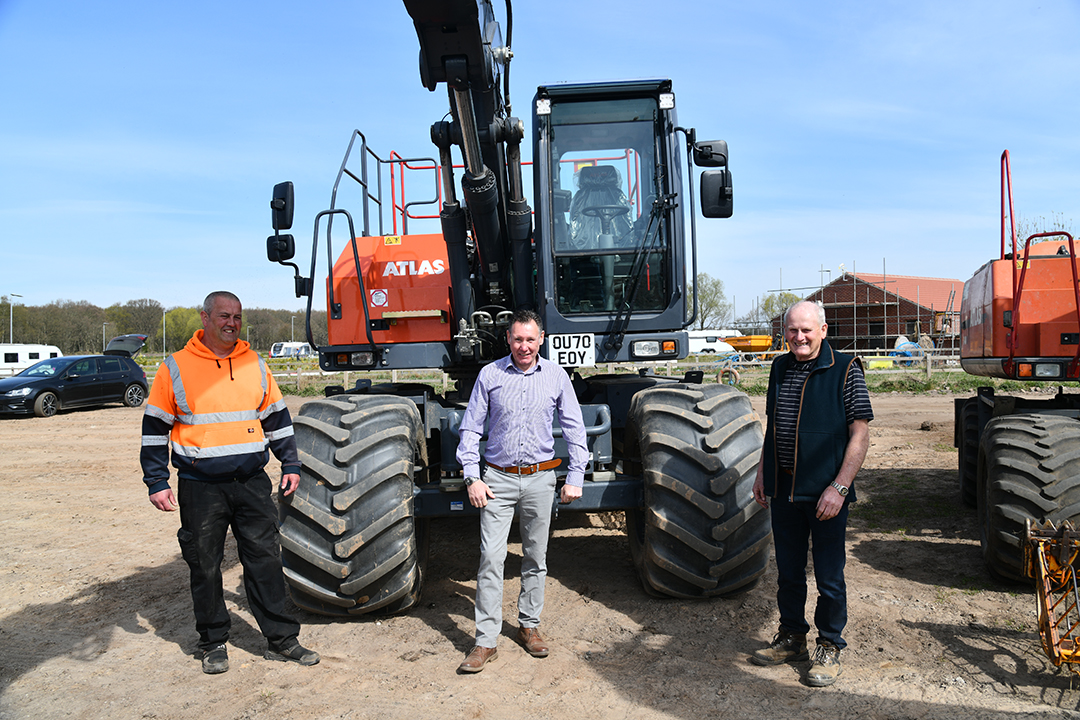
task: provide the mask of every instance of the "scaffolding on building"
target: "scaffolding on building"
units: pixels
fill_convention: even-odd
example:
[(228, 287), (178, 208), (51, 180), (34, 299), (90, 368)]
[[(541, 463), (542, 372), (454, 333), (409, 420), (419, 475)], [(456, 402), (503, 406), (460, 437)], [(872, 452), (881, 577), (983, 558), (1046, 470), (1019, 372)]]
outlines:
[[(814, 291), (802, 298), (821, 303), (825, 310), (830, 343), (836, 350), (853, 351), (893, 350), (905, 343), (914, 343), (924, 349), (950, 353), (959, 351), (959, 309), (957, 301), (958, 292), (962, 292), (963, 282), (958, 280), (886, 275), (883, 266), (881, 274), (845, 272), (836, 280), (825, 285), (808, 288), (789, 288), (779, 292)], [(773, 335), (782, 333), (782, 314), (772, 318), (769, 326)], [(921, 297), (924, 286), (927, 290), (926, 298)]]

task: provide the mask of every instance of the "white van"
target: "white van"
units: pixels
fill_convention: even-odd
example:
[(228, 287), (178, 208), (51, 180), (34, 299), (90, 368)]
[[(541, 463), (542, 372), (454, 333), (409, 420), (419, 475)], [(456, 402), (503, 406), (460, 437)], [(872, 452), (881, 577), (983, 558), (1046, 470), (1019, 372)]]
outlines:
[(12, 376), (40, 361), (51, 358), (62, 357), (63, 353), (55, 346), (39, 344), (14, 344), (6, 343), (0, 345), (0, 377)]
[(719, 330), (688, 330), (687, 333), (689, 337), (689, 354), (699, 354), (706, 353), (719, 355), (736, 351), (731, 345), (723, 341)]
[(305, 342), (279, 342), (272, 345), (270, 352), (270, 358), (284, 358), (289, 357), (302, 358), (311, 357), (314, 353), (310, 345)]

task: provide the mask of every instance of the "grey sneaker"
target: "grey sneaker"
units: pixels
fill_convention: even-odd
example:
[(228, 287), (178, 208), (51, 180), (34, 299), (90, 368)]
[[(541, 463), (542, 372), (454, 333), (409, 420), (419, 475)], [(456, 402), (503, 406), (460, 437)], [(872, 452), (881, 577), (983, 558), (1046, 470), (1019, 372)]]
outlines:
[(820, 641), (815, 651), (813, 660), (807, 678), (808, 684), (812, 687), (823, 687), (832, 685), (843, 670), (839, 661), (841, 650), (831, 643)]
[(202, 671), (207, 674), (218, 674), (226, 672), (229, 668), (229, 664), (226, 645), (220, 644), (203, 652), (202, 661)]
[(264, 652), (264, 659), (288, 662), (294, 662), (304, 666), (311, 666), (319, 663), (320, 657), (318, 653), (305, 648), (297, 643), (287, 648), (276, 651), (269, 648)]
[(781, 628), (774, 638), (771, 644), (766, 648), (754, 651), (750, 659), (755, 664), (763, 666), (771, 666), (789, 662), (805, 660), (809, 658), (805, 634), (795, 634)]

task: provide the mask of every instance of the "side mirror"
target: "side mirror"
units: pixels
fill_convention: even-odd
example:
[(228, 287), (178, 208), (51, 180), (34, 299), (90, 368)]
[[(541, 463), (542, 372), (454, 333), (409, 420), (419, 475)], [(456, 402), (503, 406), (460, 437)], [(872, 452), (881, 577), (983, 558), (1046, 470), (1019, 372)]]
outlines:
[(274, 230), (287, 230), (291, 228), (293, 222), (294, 200), (294, 189), (292, 181), (280, 183), (274, 186), (273, 197), (270, 204), (272, 211), (272, 226)]
[(283, 234), (279, 235), (274, 235), (267, 238), (267, 257), (270, 262), (275, 262), (280, 263), (293, 259), (295, 252), (295, 245), (293, 236), (290, 234)]
[(700, 178), (700, 195), (703, 215), (708, 218), (730, 218), (733, 213), (733, 194), (731, 173), (727, 168), (703, 171)]
[(728, 162), (728, 147), (726, 141), (722, 140), (708, 141), (695, 142), (693, 146), (693, 157), (695, 165), (702, 167), (726, 167)]

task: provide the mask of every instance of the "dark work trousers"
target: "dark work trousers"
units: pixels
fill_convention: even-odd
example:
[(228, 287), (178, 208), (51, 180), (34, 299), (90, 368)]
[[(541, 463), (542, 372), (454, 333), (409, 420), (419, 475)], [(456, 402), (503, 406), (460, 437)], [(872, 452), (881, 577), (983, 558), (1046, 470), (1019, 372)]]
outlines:
[(816, 502), (790, 502), (784, 497), (770, 499), (771, 514), (778, 579), (777, 601), (780, 613), (780, 626), (793, 633), (804, 634), (810, 632), (805, 616), (805, 607), (807, 596), (807, 581), (806, 572), (808, 551), (812, 552), (814, 573), (819, 594), (814, 617), (819, 640), (826, 640), (843, 650), (847, 642), (841, 637), (847, 621), (847, 606), (844, 570), (846, 559), (845, 542), (849, 503), (845, 503), (836, 517), (823, 521), (816, 519)]
[(177, 536), (182, 554), (190, 569), (191, 590), (200, 648), (205, 650), (228, 641), (231, 621), (224, 601), (221, 570), (226, 532), (231, 527), (237, 546), (249, 608), (272, 650), (284, 649), (294, 644), (300, 629), (299, 623), (285, 611), (287, 597), (280, 557), (276, 506), (272, 500), (273, 484), (264, 471), (248, 478), (217, 482), (201, 482), (182, 478), (178, 479), (178, 499), (182, 524)]

